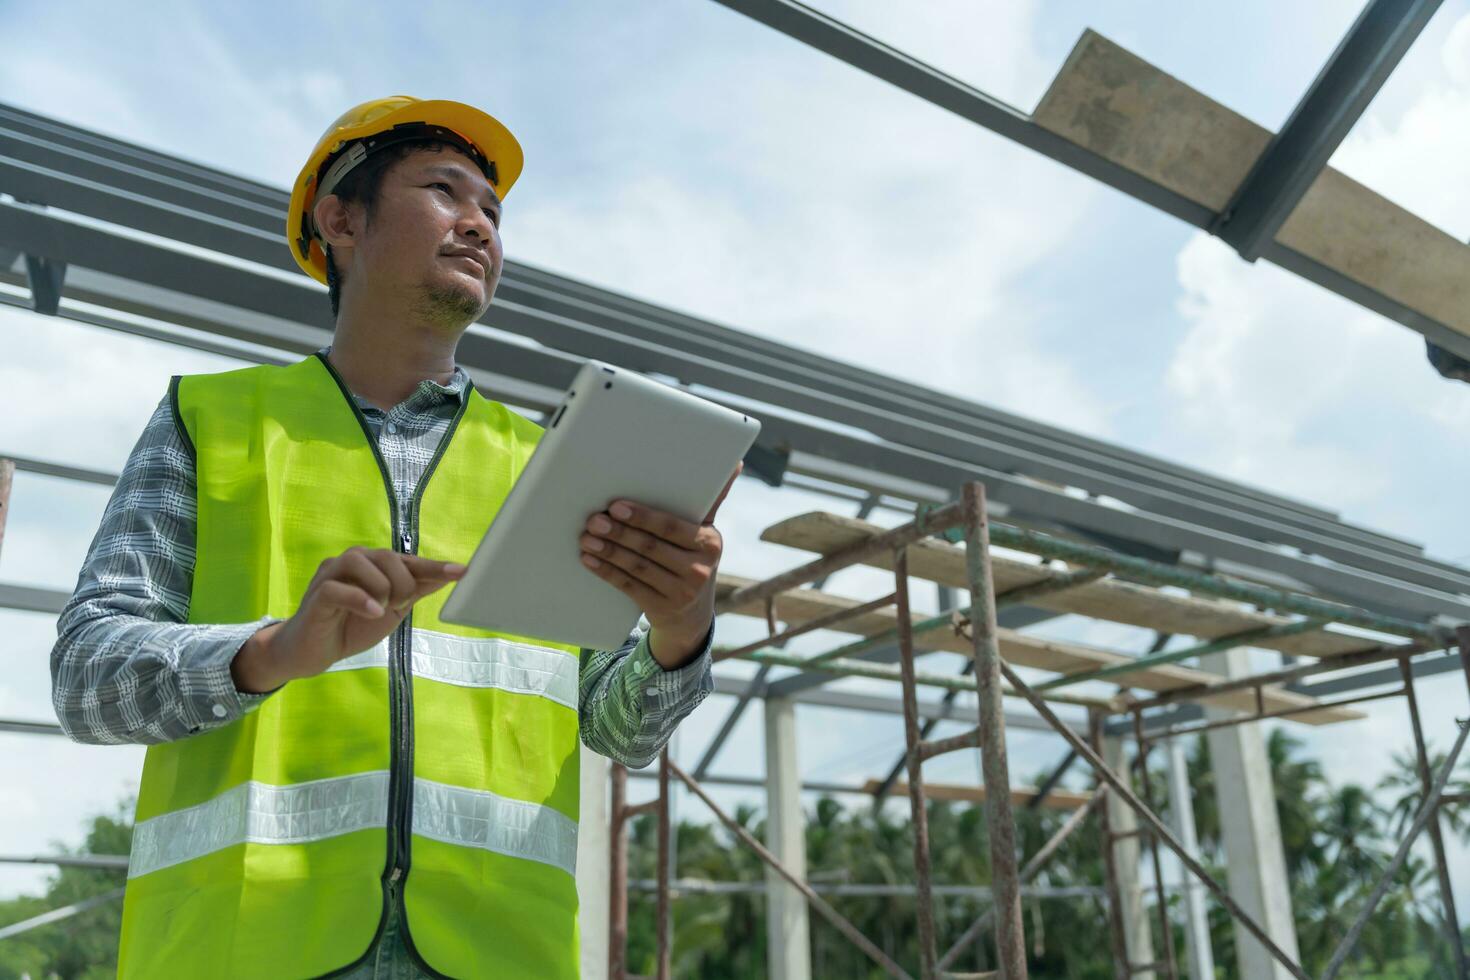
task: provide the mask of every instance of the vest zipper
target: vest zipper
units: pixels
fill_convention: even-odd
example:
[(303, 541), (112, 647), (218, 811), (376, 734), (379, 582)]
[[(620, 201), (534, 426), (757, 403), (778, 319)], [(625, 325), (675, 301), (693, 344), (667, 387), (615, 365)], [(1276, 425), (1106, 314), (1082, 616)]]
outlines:
[[(413, 719), (411, 655), (412, 608), (391, 636), (388, 667), (391, 735), (389, 801), (386, 826), (387, 846), (384, 879), (384, 911), (374, 943), (380, 938), (390, 905), (396, 905), (402, 937), (412, 957), (420, 968), (432, 976), (441, 976), (418, 953), (410, 932), (405, 905), (403, 884), (411, 865), (414, 730)], [(382, 476), (390, 510), (393, 550), (405, 554), (416, 554), (420, 503), (425, 489), (449, 445), (474, 393), (473, 384), (467, 381), (459, 407), (415, 487), (408, 507), (407, 526), (401, 523), (396, 493), (391, 475), (371, 429), (349, 389), (326, 357), (316, 354), (336, 382), (362, 430)]]

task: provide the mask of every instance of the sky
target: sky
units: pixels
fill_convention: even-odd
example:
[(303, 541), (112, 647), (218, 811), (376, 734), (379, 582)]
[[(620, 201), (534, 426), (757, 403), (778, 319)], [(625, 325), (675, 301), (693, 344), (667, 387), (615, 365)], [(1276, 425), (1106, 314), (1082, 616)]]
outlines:
[[(526, 148), (527, 169), (507, 201), (503, 239), (512, 258), (1336, 510), (1347, 520), (1415, 540), (1441, 558), (1470, 562), (1470, 531), (1455, 491), (1469, 476), (1470, 390), (1432, 372), (1419, 336), (1265, 263), (1247, 265), (1219, 241), (706, 0), (384, 5), (345, 4), (45, 3), (0, 0), (0, 100), (284, 187), (329, 121), (354, 102), (397, 92), (476, 103), (508, 124)], [(1279, 128), (1360, 8), (1342, 0), (1218, 4), (1049, 2), (897, 4), (832, 0), (818, 6), (1026, 111), (1035, 105), (1085, 27), (1094, 29), (1264, 126)], [(0, 311), (0, 450), (115, 471), (174, 373), (225, 370), (236, 362), (25, 313)], [(1470, 0), (1447, 0), (1332, 163), (1461, 239), (1470, 238)], [(23, 751), (5, 753), (0, 853), (41, 852), (78, 841), (84, 820), (135, 787), (143, 750), (4, 735)], [(20, 474), (0, 560), (0, 580), (70, 590), (106, 499), (105, 490)], [(901, 734), (898, 720), (804, 707), (799, 716), (801, 766), (808, 779), (858, 782), (890, 766)], [(742, 479), (722, 512), (727, 572), (768, 576), (803, 557), (757, 540), (761, 529), (785, 516), (848, 504)], [(1290, 725), (1335, 781), (1374, 782), (1409, 738), (1399, 701), (1365, 705), (1366, 720), (1322, 730)], [(53, 617), (0, 611), (10, 659), (0, 682), (0, 717), (48, 718)], [(1445, 748), (1467, 695), (1451, 673), (1419, 684), (1430, 739)], [(760, 713), (746, 713), (717, 769), (755, 775), (762, 769)], [(1024, 782), (1064, 754), (1055, 736), (1013, 732), (1012, 771)], [(1140, 631), (1057, 620), (1044, 630), (1135, 653), (1150, 641)], [(676, 757), (694, 762), (730, 704), (713, 697), (680, 730)], [(883, 590), (883, 576), (852, 569), (828, 588), (865, 599)], [(941, 782), (977, 780), (974, 758), (936, 759), (925, 773)], [(0, 865), (0, 896), (37, 887), (43, 870)], [(1470, 859), (1457, 847), (1455, 880), (1470, 889)], [(737, 642), (755, 627), (733, 621), (721, 636)], [(959, 662), (935, 654), (924, 667), (949, 671)], [(759, 797), (722, 790), (725, 803)]]

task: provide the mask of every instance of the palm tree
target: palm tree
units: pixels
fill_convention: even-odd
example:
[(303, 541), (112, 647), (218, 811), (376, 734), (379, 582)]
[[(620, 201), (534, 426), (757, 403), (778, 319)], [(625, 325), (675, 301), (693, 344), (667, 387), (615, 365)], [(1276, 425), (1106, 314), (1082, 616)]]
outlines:
[[(1393, 754), (1393, 767), (1378, 783), (1379, 790), (1396, 794), (1394, 801), (1388, 808), (1395, 835), (1404, 833), (1417, 815), (1423, 799), (1422, 784), (1418, 767), (1418, 758), (1413, 746)], [(1470, 843), (1470, 809), (1460, 803), (1446, 803), (1440, 807), (1441, 826), (1452, 834)], [(1455, 773), (1447, 783), (1444, 794), (1464, 794), (1470, 791), (1470, 774)], [(1430, 745), (1427, 750), (1431, 781), (1442, 768), (1447, 758), (1447, 753), (1435, 751)], [(1467, 769), (1467, 765), (1461, 765), (1462, 772)]]
[(1319, 797), (1326, 784), (1321, 765), (1317, 760), (1300, 756), (1304, 742), (1279, 727), (1271, 731), (1266, 745), (1276, 796), (1278, 821), (1289, 874), (1294, 877), (1311, 871), (1320, 866), (1325, 858), (1325, 851), (1317, 832)]

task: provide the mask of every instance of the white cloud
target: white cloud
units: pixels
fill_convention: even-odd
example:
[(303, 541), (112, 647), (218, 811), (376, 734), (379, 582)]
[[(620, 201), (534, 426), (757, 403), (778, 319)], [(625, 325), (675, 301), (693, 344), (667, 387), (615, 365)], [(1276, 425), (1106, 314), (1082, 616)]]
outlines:
[[(1080, 176), (715, 5), (585, 5), (555, 31), (510, 7), (496, 23), (496, 44), (456, 62), (440, 52), (464, 23), (464, 5), (432, 5), (427, 20), (352, 18), (352, 9), (252, 8), (245, 21), (223, 25), (182, 4), (143, 9), (98, 3), (38, 8), (0, 43), (0, 86), (9, 101), (284, 185), (326, 122), (353, 101), (394, 90), (484, 98), (528, 140), (534, 165), (512, 200), (506, 237), (512, 254), (669, 305), (1076, 429), (1110, 430), (1109, 363), (1083, 363), (1060, 345), (1044, 347), (1027, 333), (1033, 308), (1066, 301), (1080, 333), (1093, 327), (1086, 296), (1032, 296), (1021, 280), (1056, 256), (1086, 222), (1098, 187)], [(1470, 431), (1468, 401), (1422, 366), (1414, 337), (1269, 268), (1248, 268), (1205, 240), (1180, 255), (1181, 317), (1190, 329), (1160, 390), (1129, 392), (1170, 420), (1159, 437), (1173, 457), (1380, 516), (1393, 529), (1455, 521), (1456, 504), (1424, 487)], [(187, 352), (30, 317), (0, 318), (0, 349), (19, 353), (0, 363), (0, 416), (7, 419), (4, 449), (102, 467), (119, 465), (170, 374), (228, 366)], [(1057, 66), (1037, 56), (1035, 2), (981, 10), (955, 2), (917, 19), (890, 4), (833, 2), (838, 14), (967, 78), (972, 42), (983, 33), (986, 59), (972, 75), (988, 91), (1036, 92)], [(75, 837), (80, 814), (106, 807), (137, 773), (141, 750), (93, 750), (59, 742), (29, 755), (15, 775), (25, 797), (0, 827), (6, 849), (44, 849), (51, 835)], [(56, 501), (55, 515), (16, 517), (0, 579), (70, 567), (95, 526), (95, 503)], [(756, 543), (759, 530), (784, 514), (831, 504), (742, 482), (725, 509), (730, 571), (764, 575), (800, 561), (791, 551)], [(1430, 124), (1385, 120), (1382, 133), (1354, 134), (1363, 161), (1412, 186), (1416, 152), (1453, 164)], [(870, 718), (803, 711), (803, 744), (814, 763), (861, 740)], [(41, 657), (0, 685), (0, 712), (44, 713), (47, 680)], [(679, 758), (691, 764), (725, 714), (726, 698), (705, 706), (686, 727)], [(720, 770), (761, 770), (759, 721), (739, 729)], [(1060, 752), (1056, 739), (1015, 736), (1012, 765), (1021, 779)], [(838, 577), (836, 591), (866, 598), (882, 591), (885, 576), (855, 570)], [(289, 14), (301, 28), (268, 44), (253, 43), (244, 29)], [(25, 657), (42, 656), (48, 620), (26, 632)], [(1158, 342), (1119, 321), (1118, 349)], [(1094, 626), (1088, 639), (1124, 647), (1137, 637)], [(1459, 99), (1466, 80), (1452, 71), (1442, 90)], [(169, 58), (137, 59), (146, 44), (168, 48)], [(1469, 44), (1463, 25), (1451, 33), (1455, 52)], [(1130, 225), (1107, 247), (1132, 248)], [(1439, 448), (1415, 449), (1405, 431)], [(40, 554), (58, 540), (51, 566)]]
[(1417, 95), (1404, 110), (1388, 116), (1371, 108), (1334, 156), (1332, 165), (1460, 239), (1470, 239), (1470, 178), (1466, 163), (1470, 158), (1470, 22), (1470, 12), (1453, 22), (1431, 71), (1424, 65)]
[[(1470, 542), (1434, 484), (1465, 474), (1464, 454), (1452, 451), (1470, 436), (1470, 395), (1462, 384), (1444, 381), (1426, 363), (1419, 335), (1266, 263), (1245, 265), (1222, 243), (1198, 233), (1178, 255), (1179, 312), (1190, 328), (1176, 348), (1164, 380), (1170, 419), (1166, 438), (1171, 453), (1241, 480), (1342, 509), (1367, 523), (1418, 536), (1455, 557), (1470, 551)], [(1470, 187), (1462, 163), (1470, 154), (1465, 118), (1470, 118), (1470, 15), (1463, 16), (1448, 33), (1442, 48), (1443, 71), (1422, 80), (1418, 95), (1395, 114), (1370, 115), (1353, 133), (1333, 164), (1408, 207), (1436, 216), (1442, 224), (1470, 228)], [(1428, 480), (1404, 480), (1411, 473), (1423, 473)]]
[[(1062, 249), (1099, 191), (1093, 184), (973, 125), (839, 62), (779, 38), (731, 32), (727, 46), (660, 54), (659, 85), (630, 113), (623, 92), (586, 93), (587, 132), (598, 166), (522, 204), (507, 218), (507, 247), (523, 258), (851, 362), (1090, 432), (1108, 431), (1110, 408), (1087, 377), (1028, 333), (1033, 306), (1017, 289), (1019, 279)], [(1030, 6), (1018, 5), (1013, 17), (992, 24), (972, 12), (962, 19), (973, 32), (983, 21), (989, 44), (1015, 52), (1013, 67), (987, 69), (1025, 76), (1041, 71), (1029, 33)]]

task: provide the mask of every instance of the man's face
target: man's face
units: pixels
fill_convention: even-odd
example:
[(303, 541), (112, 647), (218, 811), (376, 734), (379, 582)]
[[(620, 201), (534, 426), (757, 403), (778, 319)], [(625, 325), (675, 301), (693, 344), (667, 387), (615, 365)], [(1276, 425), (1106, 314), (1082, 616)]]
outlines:
[(485, 176), (467, 156), (448, 149), (439, 151), (414, 151), (385, 171), (374, 208), (354, 255), (354, 271), (366, 273), (372, 292), (385, 288), (416, 292), (422, 312), (430, 319), (461, 328), (478, 318), (490, 304), (502, 270), (503, 252), (498, 228), (502, 206)]

